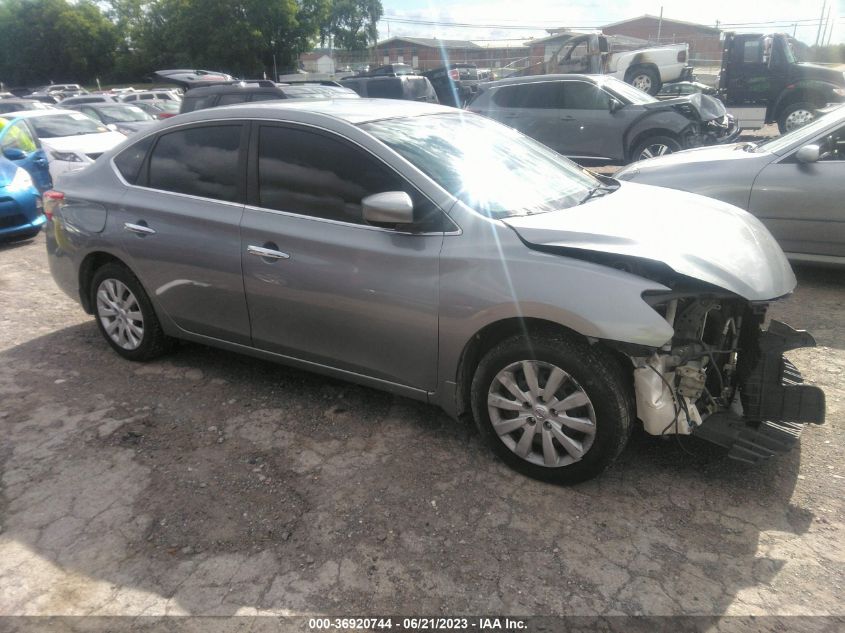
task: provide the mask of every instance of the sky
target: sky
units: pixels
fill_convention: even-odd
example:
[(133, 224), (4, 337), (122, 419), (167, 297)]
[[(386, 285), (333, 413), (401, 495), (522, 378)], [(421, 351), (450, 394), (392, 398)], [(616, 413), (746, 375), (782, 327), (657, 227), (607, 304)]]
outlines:
[[(452, 39), (492, 40), (526, 38), (546, 35), (545, 28), (566, 26), (573, 29), (594, 27), (646, 14), (659, 15), (662, 5), (664, 17), (715, 26), (718, 20), (725, 30), (761, 32), (775, 31), (792, 33), (795, 25), (797, 39), (812, 45), (816, 41), (824, 0), (759, 0), (752, 2), (745, 0), (659, 0), (652, 2), (643, 0), (480, 0), (382, 0), (385, 16), (379, 24), (379, 40), (398, 35)], [(833, 26), (831, 43), (842, 43), (845, 39), (845, 0), (827, 0)], [(473, 25), (459, 27), (401, 22), (401, 20), (456, 23)]]

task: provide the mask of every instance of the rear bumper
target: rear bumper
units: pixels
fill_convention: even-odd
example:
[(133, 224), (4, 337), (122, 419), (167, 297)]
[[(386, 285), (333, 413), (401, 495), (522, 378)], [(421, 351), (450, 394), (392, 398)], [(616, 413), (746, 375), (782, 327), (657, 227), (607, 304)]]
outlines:
[(800, 373), (794, 365), (783, 357), (783, 352), (801, 347), (815, 347), (815, 341), (809, 333), (795, 330), (779, 321), (772, 321), (768, 330), (761, 333), (758, 342), (755, 361), (741, 377), (739, 394), (730, 410), (713, 413), (693, 433), (699, 437), (729, 449), (729, 457), (748, 463), (756, 463), (792, 449), (797, 443), (806, 423), (823, 424), (825, 415), (825, 394), (820, 388), (804, 384)]
[(34, 189), (13, 193), (0, 193), (0, 237), (13, 237), (18, 234), (31, 232), (39, 228), (45, 223), (46, 219), (42, 212), (40, 197)]

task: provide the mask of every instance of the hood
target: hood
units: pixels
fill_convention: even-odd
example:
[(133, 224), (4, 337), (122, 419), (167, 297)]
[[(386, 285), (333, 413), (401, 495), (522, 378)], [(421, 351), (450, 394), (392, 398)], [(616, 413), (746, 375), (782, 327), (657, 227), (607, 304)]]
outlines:
[(677, 273), (714, 285), (750, 300), (763, 301), (778, 298), (791, 292), (796, 284), (796, 279), (782, 250), (768, 231), (755, 217), (731, 205), (693, 194), (633, 183), (622, 183), (618, 190), (575, 207), (536, 215), (503, 219), (526, 243), (547, 247), (559, 247), (615, 254), (662, 262)]
[(840, 86), (845, 86), (845, 76), (842, 71), (809, 63), (796, 63), (789, 66), (790, 81), (811, 80), (823, 81)]
[(726, 110), (721, 101), (711, 96), (699, 93), (642, 104), (646, 110), (666, 110), (673, 109), (694, 120), (709, 121), (722, 118), (726, 114)]
[(126, 139), (126, 136), (118, 132), (111, 132), (106, 132), (71, 136), (42, 139), (42, 145), (49, 149), (54, 149), (60, 151), (79, 151), (86, 154), (93, 153), (102, 153), (114, 147)]
[(771, 161), (771, 154), (764, 152), (745, 151), (746, 142), (723, 145), (705, 146), (664, 155), (636, 162), (621, 169), (614, 174), (615, 178), (626, 179), (629, 175), (654, 169), (663, 169), (667, 167), (696, 163), (718, 161), (748, 161), (759, 160), (764, 157)]

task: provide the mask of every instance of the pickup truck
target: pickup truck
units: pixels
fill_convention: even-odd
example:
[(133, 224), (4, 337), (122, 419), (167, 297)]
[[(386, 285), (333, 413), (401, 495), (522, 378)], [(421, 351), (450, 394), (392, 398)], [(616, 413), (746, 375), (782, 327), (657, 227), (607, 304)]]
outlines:
[(594, 33), (586, 34), (572, 33), (572, 37), (566, 40), (546, 64), (546, 73), (557, 73), (607, 74), (624, 81), (652, 95), (656, 95), (664, 83), (692, 79), (692, 68), (687, 65), (688, 45), (684, 43), (644, 48), (642, 41), (624, 37)]
[(789, 132), (815, 118), (816, 112), (830, 104), (845, 102), (845, 74), (840, 70), (797, 61), (788, 35), (780, 33), (772, 34), (738, 34), (727, 32), (724, 39), (721, 71), (719, 78), (719, 94), (730, 112), (734, 114), (745, 128), (761, 127), (765, 123), (777, 123), (781, 133)]

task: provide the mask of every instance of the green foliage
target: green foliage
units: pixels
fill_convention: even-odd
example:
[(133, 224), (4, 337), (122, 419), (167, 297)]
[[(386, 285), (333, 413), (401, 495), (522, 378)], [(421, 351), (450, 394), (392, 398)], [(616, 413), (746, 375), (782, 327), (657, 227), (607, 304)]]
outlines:
[(825, 46), (810, 46), (805, 61), (809, 61), (821, 63), (836, 63), (841, 64), (845, 63), (845, 44), (836, 44)]
[(104, 81), (139, 81), (158, 69), (183, 67), (219, 70), (243, 77), (260, 77), (263, 72), (271, 71), (275, 62), (279, 69), (294, 67), (299, 54), (330, 35), (336, 47), (361, 49), (377, 39), (376, 23), (382, 14), (381, 0), (102, 0), (99, 5), (90, 0), (0, 0), (0, 79), (8, 85), (77, 81), (91, 84), (97, 76)]
[(113, 56), (118, 40), (117, 30), (114, 24), (106, 18), (94, 3), (86, 0), (71, 4), (65, 0), (0, 0), (0, 78), (8, 86), (37, 83), (77, 81), (90, 82), (96, 77), (109, 71), (113, 65)]

